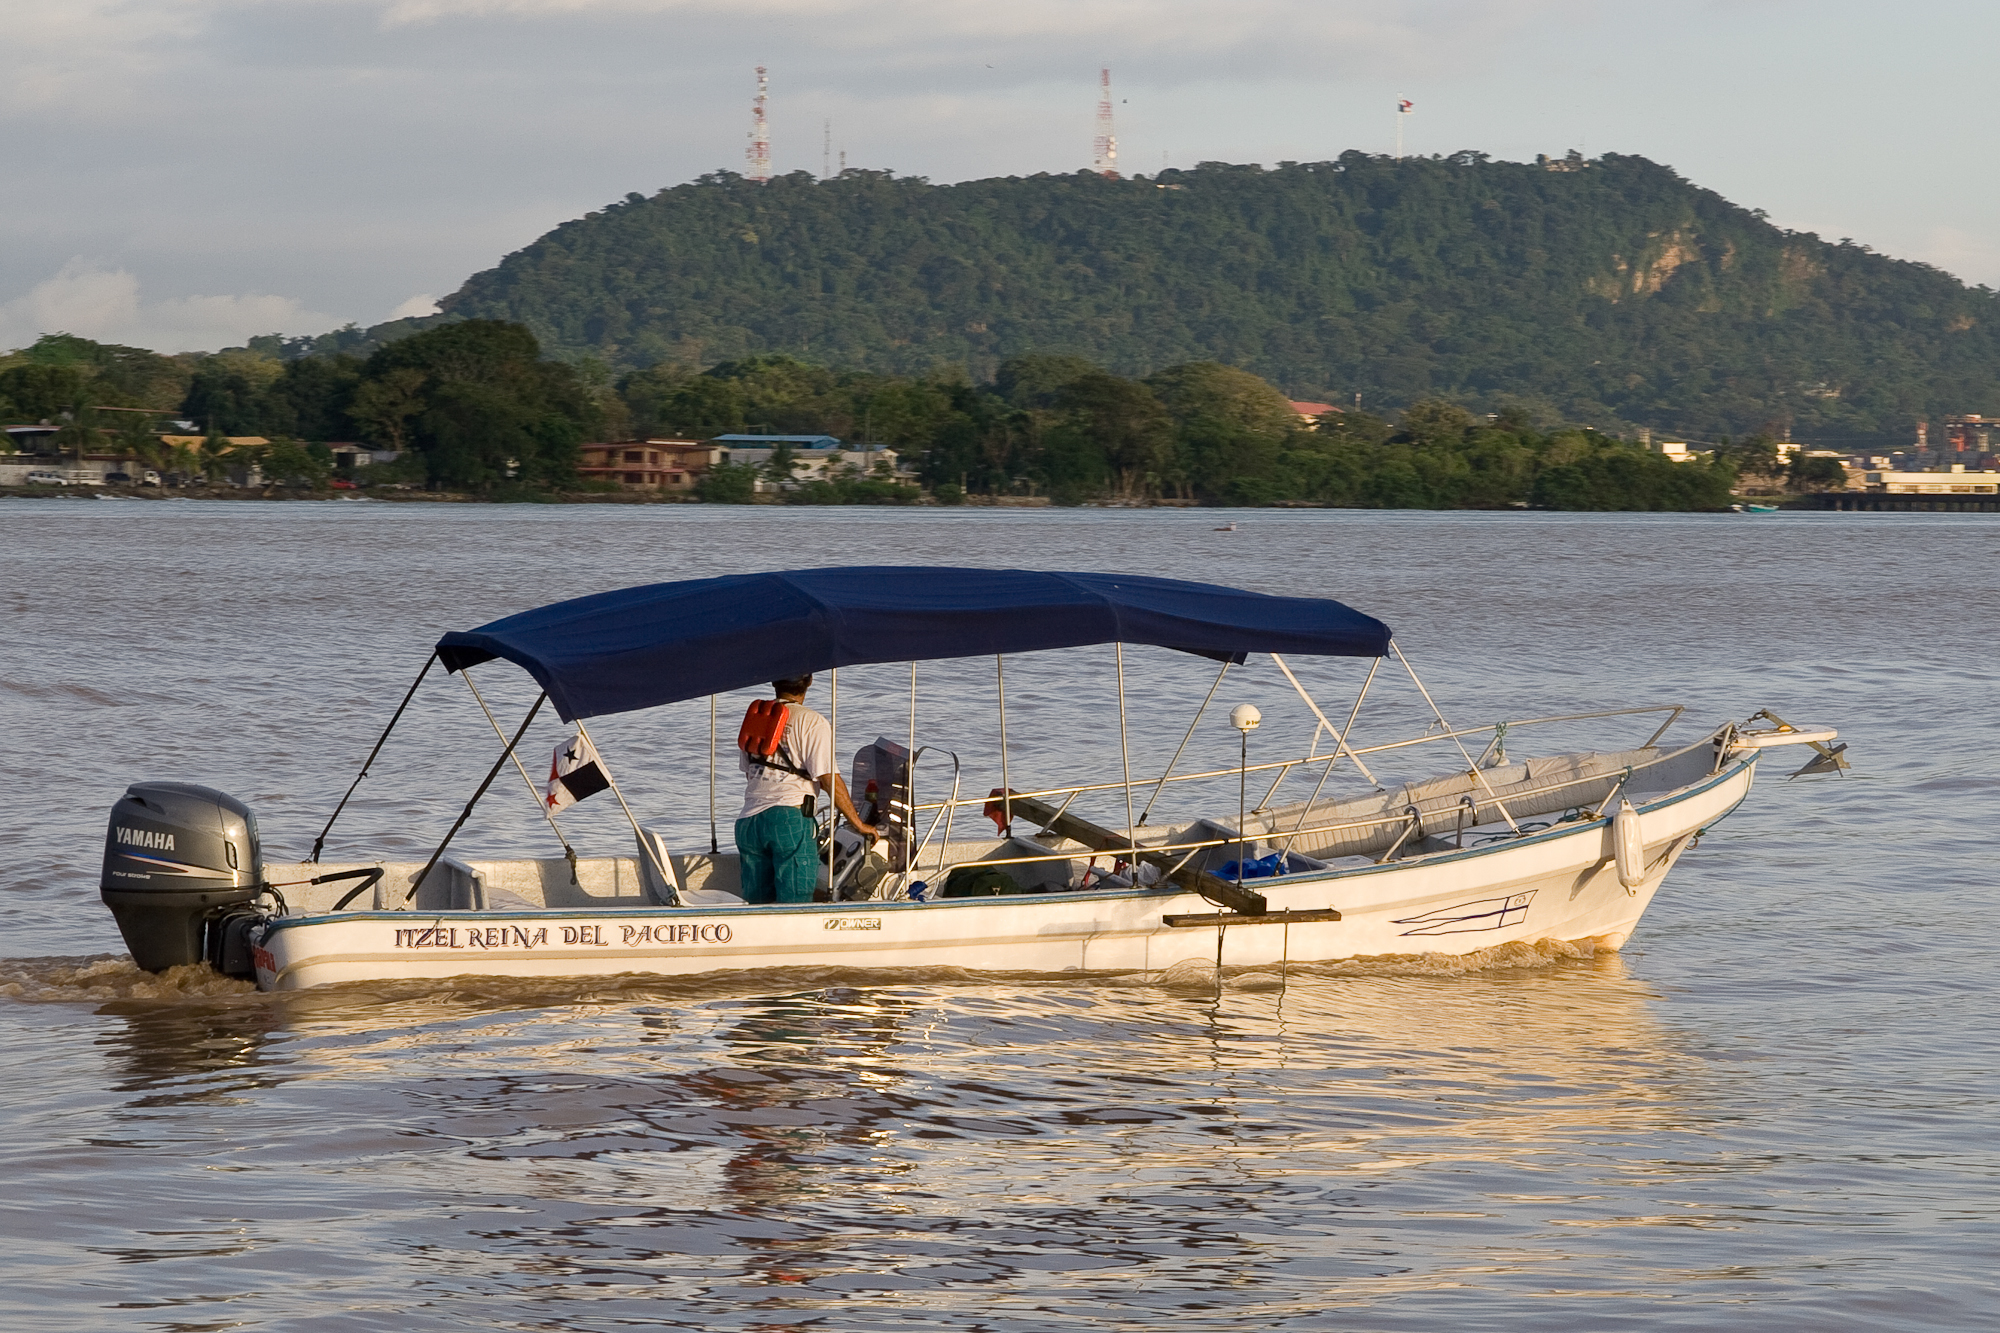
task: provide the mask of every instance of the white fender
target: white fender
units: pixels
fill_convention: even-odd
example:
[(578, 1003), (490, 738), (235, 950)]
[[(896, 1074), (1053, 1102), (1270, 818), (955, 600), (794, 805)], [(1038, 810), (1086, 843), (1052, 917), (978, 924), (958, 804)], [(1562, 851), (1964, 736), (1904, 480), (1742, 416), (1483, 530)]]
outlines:
[(1628, 890), (1635, 889), (1644, 882), (1646, 865), (1639, 813), (1629, 800), (1622, 800), (1612, 820), (1611, 828), (1614, 856), (1620, 884)]

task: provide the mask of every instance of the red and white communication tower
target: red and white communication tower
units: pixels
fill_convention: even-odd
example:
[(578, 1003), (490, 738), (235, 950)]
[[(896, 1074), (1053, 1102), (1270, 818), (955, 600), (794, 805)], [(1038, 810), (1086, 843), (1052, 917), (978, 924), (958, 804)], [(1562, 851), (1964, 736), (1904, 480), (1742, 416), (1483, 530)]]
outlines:
[(768, 95), (767, 68), (759, 65), (756, 69), (758, 89), (753, 105), (752, 126), (747, 154), (749, 179), (760, 184), (768, 182), (771, 174), (770, 151), (766, 111)]
[(1109, 69), (1104, 67), (1101, 71), (1100, 86), (1100, 99), (1097, 112), (1097, 133), (1094, 143), (1093, 170), (1106, 178), (1117, 179), (1119, 174), (1116, 168), (1117, 142), (1114, 130), (1114, 118)]

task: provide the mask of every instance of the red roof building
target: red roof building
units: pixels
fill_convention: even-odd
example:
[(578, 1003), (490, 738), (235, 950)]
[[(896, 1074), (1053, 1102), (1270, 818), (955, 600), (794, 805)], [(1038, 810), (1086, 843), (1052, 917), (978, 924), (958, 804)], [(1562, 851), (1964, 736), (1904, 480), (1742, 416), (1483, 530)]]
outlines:
[(1292, 400), (1290, 406), (1308, 428), (1317, 429), (1320, 417), (1328, 413), (1342, 411), (1337, 406), (1327, 403)]

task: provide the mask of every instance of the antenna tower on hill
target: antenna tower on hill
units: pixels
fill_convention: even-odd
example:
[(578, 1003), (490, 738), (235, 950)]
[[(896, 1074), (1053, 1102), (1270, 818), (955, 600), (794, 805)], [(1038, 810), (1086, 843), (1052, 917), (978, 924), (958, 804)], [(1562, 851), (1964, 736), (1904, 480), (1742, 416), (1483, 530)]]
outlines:
[(1114, 130), (1114, 118), (1109, 68), (1102, 68), (1100, 80), (1100, 99), (1097, 112), (1097, 133), (1094, 143), (1093, 171), (1109, 179), (1117, 179), (1119, 174), (1116, 167), (1117, 153), (1117, 142)]
[(759, 65), (756, 69), (758, 89), (753, 105), (752, 127), (747, 155), (749, 179), (760, 184), (768, 182), (771, 174), (769, 141), (766, 111), (768, 95), (767, 68)]

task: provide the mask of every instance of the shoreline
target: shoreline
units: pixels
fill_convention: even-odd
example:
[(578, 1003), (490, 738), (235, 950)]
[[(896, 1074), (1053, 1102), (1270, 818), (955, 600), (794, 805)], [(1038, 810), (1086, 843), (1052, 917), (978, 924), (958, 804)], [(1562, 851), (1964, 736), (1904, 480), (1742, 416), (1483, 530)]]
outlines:
[[(1169, 498), (1155, 500), (1101, 499), (1064, 506), (1045, 496), (968, 496), (949, 506), (928, 495), (907, 503), (868, 505), (788, 505), (773, 496), (760, 496), (745, 504), (708, 503), (687, 495), (657, 495), (640, 492), (538, 492), (496, 497), (463, 492), (409, 490), (303, 491), (284, 488), (187, 487), (93, 486), (0, 486), (0, 499), (73, 500), (104, 499), (153, 501), (194, 500), (239, 502), (494, 505), (600, 505), (654, 507), (760, 508), (975, 509), (1161, 509), (1256, 510), (1343, 509), (1367, 513), (1383, 507), (1342, 505), (1320, 501), (1282, 500), (1260, 505), (1205, 504), (1201, 501)], [(1583, 511), (1539, 509), (1523, 504), (1423, 509), (1411, 512), (1636, 512), (1725, 513), (1729, 510)], [(1780, 510), (1805, 512), (1844, 508), (1824, 495), (1754, 498), (1761, 503), (1775, 502)], [(1927, 505), (1865, 506), (1916, 510)]]

